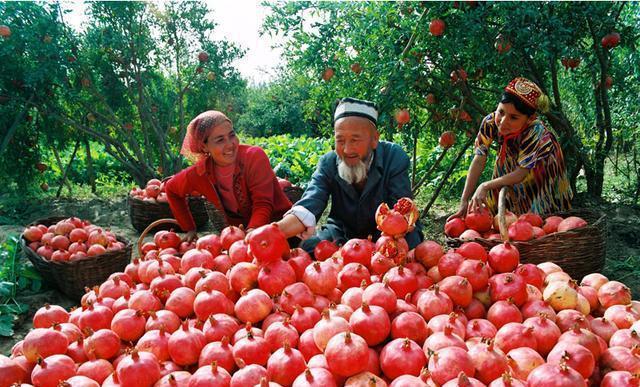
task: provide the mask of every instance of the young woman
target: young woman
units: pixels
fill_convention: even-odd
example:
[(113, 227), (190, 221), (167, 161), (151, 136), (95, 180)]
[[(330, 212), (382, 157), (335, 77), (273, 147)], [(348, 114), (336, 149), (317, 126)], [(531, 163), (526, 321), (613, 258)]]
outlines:
[(192, 166), (173, 176), (165, 185), (168, 199), (172, 212), (183, 230), (188, 230), (187, 239), (193, 239), (195, 235), (195, 225), (187, 203), (186, 197), (194, 191), (201, 193), (223, 213), (228, 225), (243, 225), (248, 231), (278, 219), (291, 207), (291, 203), (283, 192), (271, 167), (267, 155), (260, 147), (240, 144), (230, 119), (218, 111), (205, 111), (190, 122), (182, 146), (181, 153), (194, 162)]
[[(507, 209), (517, 214), (532, 212), (543, 214), (570, 209), (573, 194), (567, 177), (563, 154), (554, 134), (538, 119), (537, 112), (544, 113), (549, 109), (549, 99), (536, 84), (527, 79), (519, 77), (511, 81), (506, 87), (495, 111), (483, 119), (475, 144), (475, 155), (468, 172), (459, 210), (448, 218), (460, 217), (484, 204), (494, 215), (497, 211), (498, 190), (504, 186), (510, 186), (514, 189), (507, 198)], [(493, 141), (497, 142), (499, 149), (491, 180), (482, 183), (476, 187), (480, 176), (485, 167), (489, 148)]]

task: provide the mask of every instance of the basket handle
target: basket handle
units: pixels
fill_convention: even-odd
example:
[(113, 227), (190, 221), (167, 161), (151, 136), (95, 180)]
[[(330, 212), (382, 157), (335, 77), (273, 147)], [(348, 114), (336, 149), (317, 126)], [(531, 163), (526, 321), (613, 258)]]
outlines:
[(175, 219), (171, 218), (162, 218), (164, 219), (159, 219), (153, 222), (146, 227), (143, 231), (138, 239), (137, 244), (138, 253), (139, 257), (142, 257), (142, 247), (144, 239), (151, 229), (152, 229), (159, 225), (168, 223), (178, 225), (179, 227), (179, 223)]
[(498, 203), (498, 220), (501, 238), (504, 241), (509, 242), (508, 230), (505, 217), (506, 213), (506, 197), (510, 188), (509, 186), (503, 186), (499, 192)]

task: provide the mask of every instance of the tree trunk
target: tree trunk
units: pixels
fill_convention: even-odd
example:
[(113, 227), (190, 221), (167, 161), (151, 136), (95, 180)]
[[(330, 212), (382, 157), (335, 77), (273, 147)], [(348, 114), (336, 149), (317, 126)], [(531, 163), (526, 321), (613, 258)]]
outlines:
[(96, 189), (95, 174), (93, 166), (93, 160), (91, 154), (91, 150), (89, 141), (85, 136), (84, 142), (86, 155), (87, 171), (87, 176), (89, 183), (91, 187), (91, 192), (95, 194), (96, 193)]

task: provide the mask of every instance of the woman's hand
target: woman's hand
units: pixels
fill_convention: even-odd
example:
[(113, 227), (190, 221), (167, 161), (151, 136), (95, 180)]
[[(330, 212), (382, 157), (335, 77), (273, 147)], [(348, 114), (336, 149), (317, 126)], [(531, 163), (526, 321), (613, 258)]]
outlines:
[(188, 231), (183, 240), (189, 243), (193, 242), (194, 241), (198, 238), (196, 230), (190, 230), (192, 231)]
[(447, 218), (447, 222), (455, 218), (462, 218), (466, 215), (468, 207), (469, 201), (467, 200), (462, 200), (458, 211)]
[(469, 203), (468, 211), (473, 212), (481, 208), (486, 206), (487, 189), (484, 183), (478, 186), (476, 190)]

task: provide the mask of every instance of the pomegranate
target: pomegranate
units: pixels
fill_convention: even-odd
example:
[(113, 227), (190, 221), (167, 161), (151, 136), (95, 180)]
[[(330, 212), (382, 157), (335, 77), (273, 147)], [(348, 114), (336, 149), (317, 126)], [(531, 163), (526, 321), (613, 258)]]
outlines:
[(428, 321), (436, 315), (445, 314), (450, 314), (453, 310), (453, 303), (449, 296), (445, 293), (440, 291), (438, 286), (434, 284), (434, 286), (422, 294), (418, 300), (417, 305), (419, 312), (426, 321)]
[(76, 369), (76, 365), (70, 357), (60, 354), (56, 354), (43, 359), (42, 357), (39, 358), (31, 374), (31, 382), (35, 385), (41, 387), (58, 387), (58, 382), (70, 378), (75, 375)]
[(475, 368), (469, 355), (466, 350), (456, 347), (448, 347), (429, 354), (428, 369), (434, 382), (435, 382), (441, 385), (458, 376), (462, 372), (470, 376), (475, 375)]
[(520, 255), (517, 248), (507, 242), (494, 246), (489, 252), (488, 262), (492, 269), (499, 273), (504, 273), (512, 271), (516, 268), (519, 263)]
[(154, 355), (148, 352), (139, 352), (135, 350), (130, 354), (125, 356), (116, 366), (116, 374), (121, 387), (152, 386), (161, 377), (159, 364)]
[(565, 309), (574, 309), (577, 305), (577, 298), (578, 294), (575, 289), (572, 288), (570, 284), (560, 281), (556, 281), (551, 283), (544, 289), (543, 298), (554, 310), (559, 311)]
[[(292, 385), (292, 387), (336, 387), (337, 385), (334, 377), (328, 369), (317, 367), (307, 368), (304, 372), (297, 376)], [(345, 385), (345, 386), (349, 383), (350, 377)]]
[(374, 346), (384, 341), (387, 337), (391, 329), (391, 324), (388, 313), (381, 307), (374, 305), (369, 306), (365, 301), (361, 307), (356, 310), (349, 318), (349, 323), (353, 332), (363, 338), (366, 342), (368, 346)]
[(492, 304), (487, 311), (487, 320), (491, 322), (496, 328), (500, 328), (508, 323), (514, 323), (512, 322), (520, 323), (523, 321), (523, 317), (517, 306), (513, 304), (513, 302), (509, 300), (499, 300)]
[(346, 266), (351, 263), (358, 263), (368, 267), (373, 251), (374, 253), (372, 244), (368, 240), (362, 239), (354, 239), (356, 238), (348, 240), (341, 248), (340, 253)]
[(537, 350), (541, 355), (546, 356), (556, 344), (562, 332), (554, 322), (549, 320), (544, 313), (538, 316), (529, 318), (523, 322), (524, 326), (533, 328), (533, 335), (536, 339), (537, 345)]
[[(296, 274), (292, 267), (286, 262), (281, 259), (276, 259), (264, 264), (260, 269), (258, 276), (258, 283), (259, 287), (272, 297), (281, 293), (286, 286), (296, 282)], [(337, 273), (333, 275), (337, 277)]]
[[(507, 228), (516, 221), (517, 221), (518, 218), (513, 212), (509, 211), (505, 211), (505, 223)], [(496, 230), (500, 230), (499, 220), (499, 216), (500, 215), (496, 214), (493, 219), (493, 228)]]
[(303, 281), (313, 293), (321, 295), (329, 295), (333, 289), (335, 289), (338, 284), (338, 272), (334, 266), (327, 262), (316, 262), (306, 267), (303, 277)]
[(408, 312), (404, 312), (395, 317), (391, 323), (391, 336), (393, 339), (404, 338), (408, 338), (420, 345), (422, 345), (430, 333), (427, 327), (427, 324), (420, 314), (409, 311)]
[(487, 344), (476, 345), (469, 349), (468, 354), (475, 368), (475, 378), (476, 378), (483, 383), (488, 384), (492, 381), (499, 378), (504, 373), (508, 371), (507, 359), (504, 353), (494, 347), (492, 340), (489, 340)]
[(515, 348), (524, 347), (529, 347), (537, 351), (537, 340), (533, 334), (533, 328), (524, 325), (520, 323), (512, 322), (513, 323), (508, 323), (498, 329), (495, 338), (495, 345), (504, 352), (506, 353)]
[(461, 237), (466, 228), (466, 225), (464, 220), (460, 218), (454, 218), (445, 223), (445, 234), (452, 238), (456, 238)]
[(169, 339), (171, 335), (161, 328), (160, 330), (151, 330), (145, 333), (138, 341), (135, 347), (138, 351), (144, 351), (153, 353), (159, 361), (166, 361), (170, 359), (170, 356), (168, 348)]
[(558, 365), (547, 363), (538, 367), (531, 372), (527, 378), (527, 382), (529, 386), (536, 386), (545, 387), (549, 386), (560, 387), (578, 387), (582, 386), (586, 387), (587, 385), (582, 375), (565, 364)]
[(435, 332), (427, 337), (425, 341), (423, 347), (426, 354), (429, 350), (434, 351), (444, 348), (454, 346), (459, 347), (466, 350), (467, 346), (462, 338), (457, 334), (453, 332), (454, 328), (452, 325), (445, 325), (444, 330)]
[(0, 355), (0, 378), (1, 382), (0, 386), (7, 387), (15, 383), (19, 383), (23, 381), (28, 381), (28, 376), (26, 370), (21, 367), (15, 360), (2, 355)]
[(245, 364), (257, 364), (262, 366), (266, 366), (270, 353), (269, 346), (265, 339), (261, 337), (255, 336), (249, 331), (245, 337), (235, 342), (233, 346), (233, 357), (242, 359)]
[(430, 22), (429, 27), (429, 29), (430, 33), (434, 36), (440, 36), (444, 33), (445, 27), (446, 27), (445, 22), (440, 19), (434, 19)]
[(550, 216), (546, 218), (542, 227), (543, 231), (547, 234), (553, 233), (557, 232), (558, 226), (563, 220), (563, 218), (559, 216)]
[(440, 135), (439, 140), (439, 144), (442, 148), (447, 149), (453, 146), (455, 143), (456, 138), (454, 133), (450, 131), (445, 131)]
[(528, 241), (533, 239), (534, 235), (533, 226), (528, 222), (520, 219), (515, 222), (508, 227), (508, 233), (509, 239), (516, 241)]
[(598, 290), (597, 296), (600, 303), (604, 308), (608, 308), (614, 305), (627, 305), (631, 303), (631, 293), (629, 288), (620, 282), (616, 281), (610, 281), (600, 286)]
[(321, 240), (314, 249), (314, 256), (318, 261), (322, 261), (326, 260), (339, 250), (339, 248), (333, 241), (327, 240)]
[(370, 281), (370, 277), (371, 275), (368, 269), (360, 263), (352, 262), (347, 264), (342, 268), (338, 274), (338, 279), (339, 289), (344, 292), (351, 288), (356, 288), (360, 286), (363, 281), (368, 284)]
[(466, 330), (466, 335), (467, 339), (476, 337), (481, 338), (493, 338), (497, 332), (496, 327), (490, 321), (483, 319), (472, 319), (467, 323)]
[(228, 226), (223, 229), (220, 233), (220, 241), (223, 250), (229, 250), (230, 246), (236, 241), (244, 239), (245, 235), (244, 231), (238, 227), (234, 226)]
[(366, 340), (356, 334), (350, 333), (349, 331), (337, 334), (329, 340), (326, 346), (325, 353), (326, 360), (330, 371), (334, 374), (345, 377), (352, 376), (364, 371), (368, 365), (369, 352)]
[(114, 372), (114, 368), (112, 364), (108, 361), (104, 359), (97, 359), (95, 360), (89, 360), (79, 365), (77, 369), (77, 375), (85, 376), (101, 384), (108, 376)]
[(468, 212), (464, 220), (466, 227), (481, 233), (489, 231), (491, 229), (493, 222), (493, 218), (490, 213), (485, 207), (481, 207), (480, 209), (474, 212)]
[(526, 380), (531, 371), (536, 368), (545, 363), (545, 361), (539, 353), (533, 349), (528, 347), (522, 347), (513, 349), (507, 353), (507, 359), (509, 367), (514, 377), (522, 380)]
[(273, 302), (267, 293), (259, 289), (253, 289), (245, 293), (241, 293), (241, 297), (235, 304), (234, 308), (236, 316), (241, 321), (255, 323), (260, 321), (270, 314), (273, 307)]
[(408, 338), (402, 339), (395, 339), (385, 345), (380, 354), (380, 366), (385, 375), (390, 379), (394, 379), (402, 375), (406, 374), (418, 376), (425, 365), (427, 360), (424, 352), (420, 346)]
[(186, 322), (183, 323), (181, 328), (172, 333), (168, 343), (168, 348), (171, 358), (176, 364), (184, 366), (197, 363), (201, 352), (206, 343), (205, 335), (200, 330), (191, 327), (190, 328)]
[(285, 236), (275, 223), (263, 226), (262, 226), (254, 230), (248, 237), (248, 244), (252, 254), (254, 255), (259, 262), (264, 263), (270, 262), (281, 258), (285, 253), (289, 251), (289, 247)]
[(596, 364), (592, 353), (588, 349), (581, 345), (572, 343), (559, 343), (548, 353), (547, 362), (550, 364), (559, 365), (563, 363), (577, 371), (586, 379), (592, 375)]
[(101, 359), (110, 359), (117, 355), (120, 350), (120, 339), (116, 333), (109, 329), (100, 329), (85, 338), (83, 346), (85, 352), (89, 358), (94, 359), (96, 358)]
[(324, 311), (321, 320), (313, 327), (313, 339), (315, 343), (320, 350), (324, 350), (330, 339), (339, 333), (348, 331), (350, 328), (349, 323), (343, 317), (331, 317), (328, 311)]
[(33, 317), (33, 324), (34, 328), (48, 328), (55, 324), (59, 324), (68, 322), (69, 318), (69, 313), (65, 309), (60, 306), (56, 305), (49, 305), (47, 302), (43, 307), (39, 308), (36, 312)]
[(537, 227), (542, 228), (543, 226), (543, 221), (539, 214), (529, 212), (521, 215), (517, 219), (523, 221), (530, 223), (532, 227)]
[(63, 333), (57, 330), (50, 328), (36, 328), (28, 333), (25, 337), (22, 343), (22, 354), (31, 362), (37, 361), (38, 357), (46, 358), (49, 356), (57, 354), (64, 354), (69, 344), (67, 336)]
[(559, 225), (558, 223), (557, 232), (563, 232), (571, 230), (576, 228), (583, 227), (587, 225), (587, 222), (583, 219), (579, 217), (572, 216), (565, 218)]
[(123, 309), (115, 314), (111, 322), (111, 330), (116, 333), (121, 340), (126, 341), (136, 341), (144, 334), (145, 330), (146, 320), (142, 312), (131, 309)]

